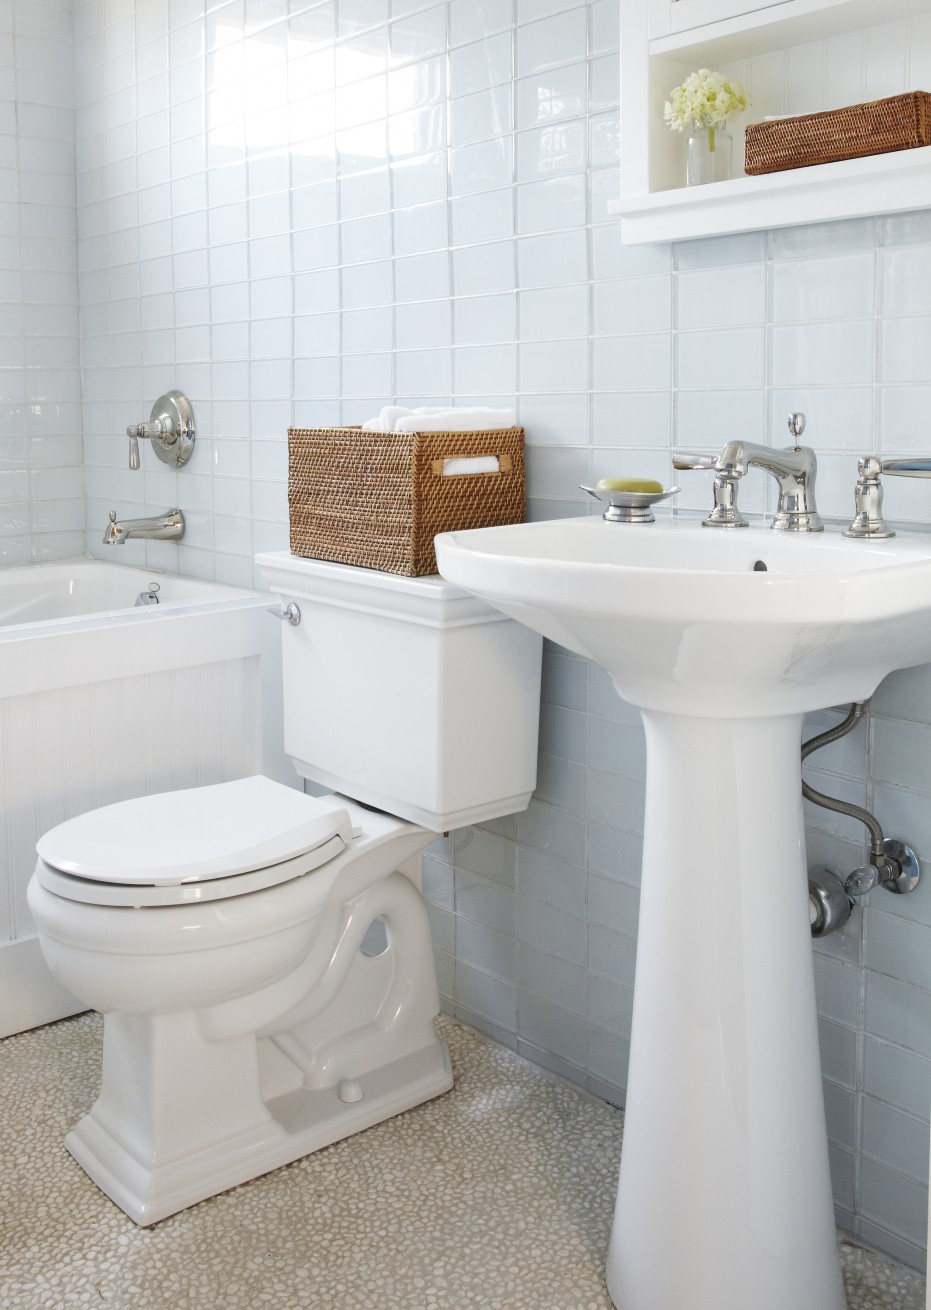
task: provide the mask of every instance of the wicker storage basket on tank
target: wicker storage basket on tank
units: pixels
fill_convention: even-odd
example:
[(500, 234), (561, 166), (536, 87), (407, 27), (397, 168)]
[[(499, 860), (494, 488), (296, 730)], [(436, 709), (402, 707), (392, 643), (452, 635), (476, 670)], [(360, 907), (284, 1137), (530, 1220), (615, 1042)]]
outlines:
[[(294, 554), (387, 571), (413, 577), (436, 572), (433, 537), (440, 532), (521, 522), (525, 516), (524, 435), (522, 427), (474, 432), (374, 433), (351, 427), (289, 429), (289, 505), (291, 550)], [(445, 461), (496, 457), (497, 471), (444, 474)]]
[(931, 144), (931, 95), (924, 92), (914, 92), (831, 111), (754, 124), (747, 127), (745, 141), (745, 172), (756, 175), (924, 146)]

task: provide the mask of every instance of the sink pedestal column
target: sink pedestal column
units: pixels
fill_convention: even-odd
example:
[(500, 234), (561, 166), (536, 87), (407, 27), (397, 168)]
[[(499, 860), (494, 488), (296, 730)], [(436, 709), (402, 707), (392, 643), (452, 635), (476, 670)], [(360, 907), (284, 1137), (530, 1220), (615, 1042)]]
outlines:
[(644, 710), (648, 757), (643, 877), (628, 1092), (617, 1207), (607, 1264), (608, 1288), (618, 1310), (844, 1310), (828, 1161), (816, 1016), (800, 782), (801, 716), (711, 720)]

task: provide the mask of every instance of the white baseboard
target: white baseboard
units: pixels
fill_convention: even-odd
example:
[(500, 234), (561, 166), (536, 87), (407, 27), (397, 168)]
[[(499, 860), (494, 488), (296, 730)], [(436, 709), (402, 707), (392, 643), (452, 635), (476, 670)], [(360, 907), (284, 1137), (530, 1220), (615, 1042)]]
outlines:
[(44, 962), (37, 937), (5, 942), (0, 949), (0, 1038), (51, 1022), (87, 1009), (86, 1004), (79, 1001), (54, 978)]

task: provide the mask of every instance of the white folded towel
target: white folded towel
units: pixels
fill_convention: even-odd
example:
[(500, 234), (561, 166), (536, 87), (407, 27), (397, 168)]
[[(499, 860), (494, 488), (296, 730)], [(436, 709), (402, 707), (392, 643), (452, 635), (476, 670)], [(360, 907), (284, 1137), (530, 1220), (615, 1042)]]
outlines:
[(489, 429), (505, 429), (515, 426), (516, 416), (514, 410), (483, 407), (448, 408), (425, 406), (412, 409), (400, 406), (384, 406), (377, 417), (365, 421), (362, 425), (363, 431), (378, 432), (398, 432), (405, 433), (451, 431), (479, 431)]
[(418, 414), (398, 419), (396, 431), (405, 433), (446, 431), (461, 432), (511, 428), (515, 426), (515, 414), (513, 410), (481, 407), (466, 408), (446, 409), (433, 414)]
[(442, 472), (444, 476), (453, 476), (492, 472), (499, 472), (499, 460), (497, 456), (480, 456), (476, 457), (458, 457), (444, 459)]

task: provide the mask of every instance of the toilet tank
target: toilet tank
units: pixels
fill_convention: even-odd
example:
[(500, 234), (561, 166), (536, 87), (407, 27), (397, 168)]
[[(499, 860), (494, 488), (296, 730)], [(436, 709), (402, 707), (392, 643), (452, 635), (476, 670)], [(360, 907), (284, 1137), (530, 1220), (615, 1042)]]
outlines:
[(255, 557), (263, 579), (285, 606), (294, 601), (302, 612), (299, 625), (283, 624), (284, 747), (302, 777), (438, 832), (524, 810), (535, 787), (542, 638), (436, 575), (413, 578), (274, 552)]

